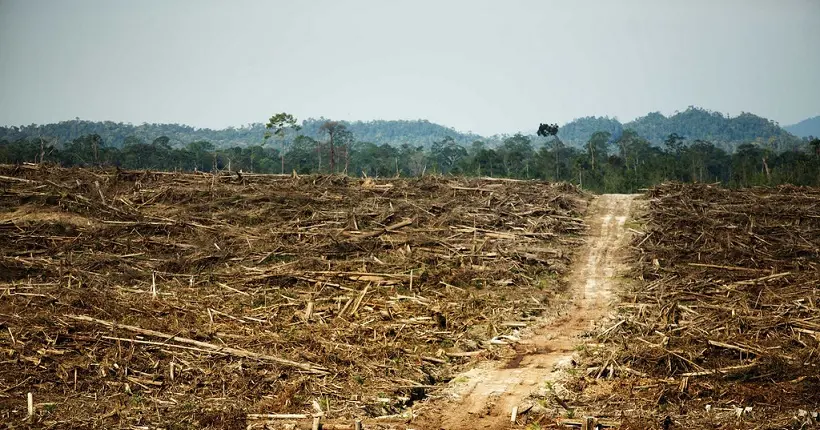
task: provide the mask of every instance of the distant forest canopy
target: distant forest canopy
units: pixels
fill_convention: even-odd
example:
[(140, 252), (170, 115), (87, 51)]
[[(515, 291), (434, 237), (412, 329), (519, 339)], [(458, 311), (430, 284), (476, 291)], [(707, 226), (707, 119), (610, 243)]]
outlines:
[(806, 119), (796, 124), (784, 127), (785, 130), (799, 137), (820, 136), (820, 116), (815, 116), (815, 117)]
[[(741, 144), (752, 143), (779, 151), (798, 148), (803, 144), (800, 138), (791, 134), (772, 121), (746, 112), (734, 117), (700, 108), (692, 107), (668, 117), (656, 112), (622, 125), (617, 119), (602, 117), (587, 117), (574, 120), (560, 127), (558, 136), (564, 144), (581, 149), (595, 132), (609, 132), (614, 141), (626, 130), (632, 130), (655, 146), (662, 146), (665, 139), (673, 133), (686, 137), (688, 142), (699, 140), (709, 141), (719, 148), (731, 152)], [(130, 144), (149, 143), (161, 136), (167, 137), (172, 148), (182, 148), (191, 142), (206, 141), (218, 148), (247, 147), (262, 144), (265, 128), (262, 123), (216, 130), (176, 124), (146, 124), (136, 125), (107, 121), (101, 122), (76, 119), (55, 124), (0, 127), (0, 141), (14, 142), (22, 139), (45, 138), (58, 147), (80, 137), (94, 134), (99, 135), (108, 147), (121, 148)], [(388, 144), (398, 147), (404, 145), (429, 149), (434, 143), (446, 137), (451, 137), (456, 144), (466, 147), (479, 140), (489, 147), (496, 147), (511, 135), (498, 135), (486, 137), (470, 133), (464, 133), (425, 120), (407, 121), (377, 121), (353, 122), (339, 121), (361, 142), (369, 142), (377, 145)], [(300, 134), (315, 139), (323, 139), (320, 128), (328, 119), (311, 118), (301, 122)], [(530, 138), (536, 146), (545, 144), (548, 139), (530, 134)], [(291, 144), (298, 134), (288, 130), (284, 140)]]
[(267, 144), (218, 148), (209, 141), (201, 140), (174, 147), (166, 135), (147, 142), (132, 140), (120, 147), (109, 145), (100, 134), (88, 134), (58, 145), (54, 141), (39, 137), (9, 141), (0, 139), (0, 163), (54, 163), (66, 166), (115, 166), (122, 169), (179, 170), (210, 172), (234, 172), (238, 181), (244, 173), (339, 173), (372, 177), (417, 176), (428, 174), (485, 176), (572, 182), (597, 192), (633, 193), (650, 186), (671, 180), (687, 182), (719, 182), (732, 187), (786, 184), (820, 186), (820, 139), (804, 139), (800, 147), (779, 151), (772, 145), (749, 143), (740, 144), (732, 154), (706, 140), (691, 140), (674, 133), (667, 136), (662, 146), (657, 146), (631, 130), (623, 130), (618, 137), (609, 132), (596, 132), (580, 148), (566, 145), (551, 132), (543, 133), (546, 144), (536, 144), (530, 136), (518, 134), (504, 138), (496, 147), (477, 140), (465, 147), (448, 135), (426, 148), (422, 146), (378, 144), (361, 140), (342, 123), (327, 120), (316, 132), (323, 136), (317, 139), (301, 134), (290, 142), (284, 139), (284, 129), (292, 126), (285, 121), (271, 118)]
[(672, 132), (684, 136), (692, 140), (701, 140), (713, 142), (717, 146), (727, 151), (733, 151), (740, 145), (746, 143), (754, 143), (780, 150), (787, 150), (800, 147), (801, 138), (790, 133), (779, 126), (776, 122), (746, 112), (734, 117), (696, 107), (689, 107), (688, 109), (668, 117), (656, 112), (651, 113), (624, 124), (615, 119), (604, 117), (589, 117), (577, 119), (561, 127), (558, 136), (565, 142), (576, 146), (585, 142), (597, 131), (609, 131), (615, 139), (625, 130), (631, 130), (659, 147)]
[[(11, 141), (43, 137), (48, 139), (55, 138), (61, 143), (68, 142), (85, 135), (96, 134), (103, 138), (107, 145), (118, 148), (134, 143), (149, 143), (161, 136), (168, 137), (170, 145), (179, 148), (196, 141), (208, 141), (218, 148), (245, 147), (262, 144), (265, 127), (262, 123), (249, 124), (241, 127), (233, 127), (217, 130), (177, 124), (146, 124), (136, 125), (107, 121), (101, 122), (76, 119), (53, 124), (12, 127), (0, 127), (0, 140)], [(474, 141), (487, 139), (475, 134), (461, 133), (449, 128), (424, 120), (409, 121), (403, 120), (386, 121), (381, 119), (367, 122), (351, 122), (341, 121), (359, 140), (381, 144), (386, 143), (396, 145), (405, 144), (428, 147), (435, 141), (450, 135), (460, 145), (468, 145)], [(325, 118), (311, 118), (301, 122), (300, 134), (316, 139), (321, 138), (319, 128), (328, 120)], [(291, 141), (298, 135), (290, 130), (285, 139)]]

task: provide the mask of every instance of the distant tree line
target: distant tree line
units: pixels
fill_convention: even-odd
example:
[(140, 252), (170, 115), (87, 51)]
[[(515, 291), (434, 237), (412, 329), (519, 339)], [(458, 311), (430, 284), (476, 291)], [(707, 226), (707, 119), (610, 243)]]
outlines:
[[(62, 144), (87, 135), (96, 134), (102, 137), (109, 147), (121, 148), (127, 144), (139, 141), (149, 143), (159, 136), (166, 136), (171, 146), (179, 148), (195, 141), (209, 141), (217, 148), (244, 147), (262, 144), (262, 135), (268, 130), (265, 123), (256, 123), (222, 129), (197, 128), (180, 124), (154, 124), (145, 123), (137, 125), (126, 123), (107, 121), (91, 121), (76, 119), (50, 124), (0, 127), (0, 140), (12, 141), (42, 137), (56, 139)], [(476, 140), (491, 140), (472, 133), (461, 133), (453, 129), (423, 120), (410, 121), (404, 120), (377, 120), (368, 122), (356, 121), (338, 121), (361, 140), (379, 144), (401, 142), (416, 146), (428, 147), (435, 141), (449, 135), (462, 145), (467, 145)], [(323, 118), (308, 118), (299, 124), (301, 134), (317, 139), (323, 135), (321, 128), (329, 119)], [(298, 135), (289, 129), (284, 137), (287, 142), (293, 139)]]
[[(789, 133), (773, 121), (748, 113), (734, 117), (696, 107), (689, 108), (668, 117), (656, 112), (623, 124), (616, 119), (603, 117), (581, 117), (561, 126), (557, 136), (564, 145), (583, 149), (594, 133), (601, 131), (610, 132), (610, 143), (618, 139), (625, 130), (632, 130), (655, 146), (661, 147), (669, 134), (676, 133), (687, 136), (691, 140), (705, 140), (730, 153), (743, 143), (753, 143), (780, 151), (798, 148), (803, 144), (801, 139)], [(109, 147), (119, 149), (136, 142), (150, 143), (159, 136), (167, 136), (169, 145), (180, 150), (190, 142), (208, 141), (218, 149), (261, 145), (263, 133), (272, 131), (263, 123), (248, 124), (244, 126), (221, 129), (196, 128), (178, 124), (134, 124), (108, 121), (89, 121), (77, 119), (50, 124), (0, 127), (0, 140), (13, 141), (42, 138), (56, 140), (55, 145), (67, 144), (84, 136), (98, 134)], [(377, 120), (373, 121), (338, 121), (360, 141), (398, 146), (405, 144), (415, 147), (422, 146), (428, 151), (433, 144), (448, 136), (461, 146), (469, 148), (473, 142), (480, 141), (492, 148), (498, 148), (510, 135), (481, 136), (470, 132), (464, 133), (427, 121), (394, 121)], [(299, 131), (289, 128), (274, 139), (278, 146), (287, 145), (300, 134), (316, 139), (327, 137), (322, 129), (328, 118), (309, 118), (299, 123)], [(526, 133), (537, 148), (551, 142), (549, 137)]]
[(594, 133), (600, 131), (609, 132), (614, 140), (619, 138), (622, 133), (629, 129), (656, 146), (663, 146), (665, 140), (671, 133), (678, 133), (689, 137), (693, 140), (708, 141), (727, 151), (734, 151), (740, 144), (749, 143), (768, 146), (778, 151), (800, 148), (802, 142), (800, 138), (789, 133), (774, 121), (744, 112), (735, 117), (701, 108), (690, 106), (686, 110), (667, 117), (657, 111), (623, 124), (616, 119), (604, 117), (586, 117), (577, 119), (561, 127), (558, 136), (564, 142), (574, 146), (585, 144)]
[[(465, 147), (448, 135), (429, 146), (376, 144), (358, 139), (342, 122), (326, 121), (319, 127), (320, 139), (299, 134), (293, 118), (289, 116), (273, 116), (268, 124), (268, 137), (263, 144), (219, 149), (210, 141), (198, 140), (174, 148), (167, 136), (160, 136), (149, 142), (127, 135), (121, 148), (110, 145), (98, 134), (88, 134), (59, 145), (54, 139), (34, 138), (0, 141), (0, 163), (53, 163), (65, 166), (117, 166), (124, 169), (143, 169), (173, 171), (235, 171), (265, 173), (341, 173), (374, 177), (413, 176), (431, 174), (499, 177), (573, 182), (596, 192), (633, 192), (669, 180), (688, 182), (719, 182), (732, 187), (784, 184), (820, 186), (820, 138), (802, 139), (802, 145), (785, 151), (755, 142), (740, 144), (732, 154), (707, 140), (691, 140), (674, 133), (666, 136), (662, 146), (656, 146), (633, 130), (623, 130), (617, 137), (606, 131), (595, 132), (581, 147), (564, 145), (555, 125), (543, 125), (539, 130), (540, 142), (535, 144), (532, 137), (521, 134), (505, 137), (499, 145), (491, 146), (478, 139)], [(286, 131), (296, 136), (289, 140), (285, 140)]]

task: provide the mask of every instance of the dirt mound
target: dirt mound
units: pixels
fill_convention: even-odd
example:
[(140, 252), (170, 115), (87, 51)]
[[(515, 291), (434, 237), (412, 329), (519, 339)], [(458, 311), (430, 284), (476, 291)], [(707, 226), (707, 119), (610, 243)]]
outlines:
[(514, 329), (504, 322), (532, 320), (550, 306), (551, 298), (564, 287), (558, 279), (570, 263), (567, 250), (579, 245), (587, 197), (571, 186), (535, 182), (433, 178), (364, 181), (337, 176), (212, 175), (88, 170), (0, 166), (0, 347), (5, 359), (0, 371), (0, 421), (25, 424), (25, 394), (32, 391), (36, 405), (35, 424), (68, 428), (134, 426), (245, 427), (247, 413), (320, 413), (335, 417), (391, 415), (399, 412), (444, 382), (471, 357), (496, 354), (489, 346)]

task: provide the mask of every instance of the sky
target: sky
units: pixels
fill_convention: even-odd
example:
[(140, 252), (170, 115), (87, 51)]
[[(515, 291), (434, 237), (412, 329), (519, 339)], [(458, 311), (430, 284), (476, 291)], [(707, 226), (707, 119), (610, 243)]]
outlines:
[(140, 123), (176, 123), (215, 128), (263, 122), (272, 114), (286, 111), (301, 119), (322, 117), (341, 120), (425, 119), (461, 130), (487, 135), (533, 130), (541, 122), (565, 123), (582, 116), (609, 116), (628, 121), (656, 110), (668, 115), (693, 105), (733, 115), (748, 111), (788, 125), (820, 113), (820, 0), (624, 0), (620, 1), (348, 0), (259, 1), (157, 0), (0, 0), (0, 125), (41, 124), (76, 118)]

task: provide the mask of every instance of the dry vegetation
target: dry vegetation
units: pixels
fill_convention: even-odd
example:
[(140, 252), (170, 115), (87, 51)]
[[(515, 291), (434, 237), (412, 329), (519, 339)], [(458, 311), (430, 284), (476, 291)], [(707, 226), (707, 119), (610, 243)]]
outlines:
[[(581, 243), (586, 196), (570, 186), (531, 182), (431, 178), (379, 181), (323, 176), (302, 177), (175, 174), (0, 166), (0, 422), (9, 427), (108, 428), (159, 426), (167, 428), (246, 428), (248, 413), (323, 413), (331, 417), (395, 415), (449, 379), (453, 371), (476, 356), (493, 356), (518, 326), (546, 311), (562, 288), (560, 277), (570, 263), (567, 251)], [(808, 332), (798, 336), (792, 323), (775, 328), (777, 334), (804, 343), (774, 351), (772, 361), (784, 356), (804, 359), (803, 350), (817, 344)], [(764, 285), (793, 284), (800, 278), (794, 265), (776, 269), (793, 273), (768, 279)], [(806, 295), (781, 302), (799, 312), (814, 305)], [(26, 394), (34, 395), (35, 416), (27, 420)], [(760, 281), (734, 290), (760, 289)], [(770, 306), (767, 292), (758, 306)], [(803, 330), (816, 330), (807, 318)], [(795, 385), (814, 383), (811, 377)]]
[(589, 351), (587, 377), (574, 378), (575, 404), (582, 408), (578, 412), (621, 419), (624, 428), (803, 428), (816, 426), (820, 402), (820, 243), (820, 190), (787, 186), (733, 191), (710, 185), (664, 185), (649, 191), (650, 204), (645, 219), (645, 233), (634, 240), (636, 281), (623, 292), (618, 316), (598, 334), (599, 347)]

